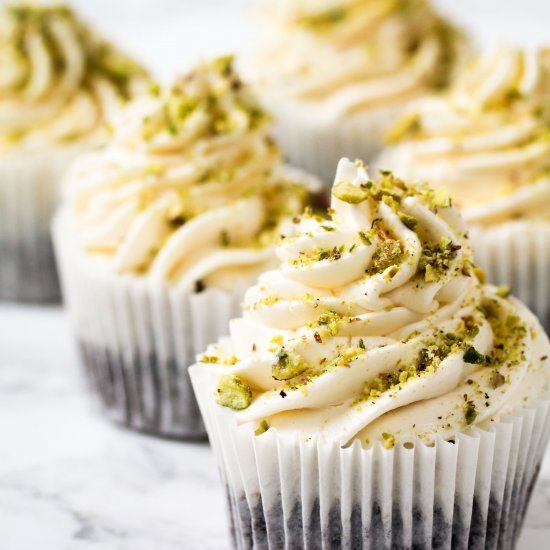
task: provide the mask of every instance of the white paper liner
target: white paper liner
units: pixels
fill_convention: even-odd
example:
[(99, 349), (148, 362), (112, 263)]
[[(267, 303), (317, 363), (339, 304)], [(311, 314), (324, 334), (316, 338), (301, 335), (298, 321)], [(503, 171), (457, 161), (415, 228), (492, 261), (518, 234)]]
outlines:
[(492, 227), (471, 226), (470, 236), (478, 265), (487, 272), (488, 282), (498, 285), (505, 284), (510, 286), (514, 295), (529, 306), (539, 318), (546, 331), (550, 331), (550, 222), (524, 221), (515, 221)]
[(60, 181), (67, 167), (77, 154), (82, 151), (82, 146), (66, 146), (37, 152), (33, 151), (12, 153), (0, 156), (0, 299), (37, 302), (58, 300), (60, 295), (51, 242), (49, 225), (58, 201)]
[(52, 227), (56, 256), (61, 277), (64, 298), (92, 388), (99, 398), (107, 415), (117, 422), (142, 431), (173, 438), (193, 438), (204, 437), (205, 431), (189, 380), (187, 369), (198, 353), (227, 333), (230, 319), (238, 316), (245, 287), (235, 288), (233, 293), (210, 287), (199, 294), (172, 289), (168, 284), (155, 287), (144, 277), (117, 275), (98, 268), (78, 247), (68, 232), (68, 228), (62, 215), (57, 215)]
[(306, 442), (286, 433), (283, 438), (273, 429), (255, 437), (249, 425), (237, 426), (232, 411), (217, 406), (200, 373), (205, 366), (191, 367), (191, 378), (228, 495), (234, 545), (238, 548), (395, 548), (512, 549), (519, 535), (527, 505), (550, 433), (550, 401), (540, 400), (531, 408), (523, 408), (491, 424), (489, 430), (473, 429), (468, 435), (460, 434), (454, 443), (439, 439), (431, 448), (418, 440), (412, 449), (399, 445), (392, 449), (385, 449), (378, 443), (364, 449), (358, 441), (347, 448), (313, 439)]
[(366, 162), (372, 161), (382, 148), (384, 134), (399, 115), (407, 103), (396, 103), (385, 106), (366, 109), (358, 113), (331, 118), (327, 117), (322, 104), (311, 107), (266, 97), (264, 102), (275, 118), (273, 134), (288, 161), (294, 165), (320, 177), (327, 187), (332, 186), (337, 164), (341, 158), (346, 157), (352, 160), (359, 159)]

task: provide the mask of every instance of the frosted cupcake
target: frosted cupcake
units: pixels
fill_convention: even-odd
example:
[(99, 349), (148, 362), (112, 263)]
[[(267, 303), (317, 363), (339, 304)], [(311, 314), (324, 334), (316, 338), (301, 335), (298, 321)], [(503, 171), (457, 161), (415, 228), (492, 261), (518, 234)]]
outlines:
[(127, 106), (114, 125), (112, 141), (104, 150), (78, 160), (67, 176), (63, 203), (54, 225), (54, 238), (67, 303), (87, 371), (108, 413), (116, 420), (141, 430), (174, 437), (199, 437), (205, 433), (188, 379), (187, 368), (198, 352), (225, 332), (229, 319), (236, 314), (245, 288), (255, 280), (259, 272), (274, 264), (274, 241), (292, 225), (291, 218), (302, 210), (308, 197), (308, 178), (282, 165), (279, 152), (269, 136), (269, 118), (233, 70), (230, 57), (200, 65), (176, 81), (171, 89), (138, 98)]
[(381, 149), (383, 133), (401, 110), (410, 100), (446, 83), (459, 46), (459, 38), (456, 32), (434, 12), (426, 0), (377, 0), (366, 2), (359, 0), (291, 1), (264, 2), (261, 21), (264, 43), (256, 59), (251, 60), (249, 70), (269, 108), (276, 117), (276, 136), (291, 162), (323, 177), (328, 185), (332, 181), (334, 167), (344, 153), (349, 156), (370, 159)]
[(550, 327), (550, 288), (547, 281), (550, 262), (550, 50), (526, 53), (505, 46), (483, 56), (475, 65), (464, 72), (447, 96), (419, 101), (388, 134), (394, 144), (377, 162), (381, 167), (394, 169), (398, 175), (411, 179), (423, 179), (449, 189), (469, 224), (477, 262), (487, 271), (490, 282), (511, 285), (513, 291), (535, 311), (546, 326)]
[(79, 153), (100, 143), (105, 136), (103, 124), (112, 111), (145, 84), (145, 72), (134, 61), (119, 52), (84, 25), (69, 8), (61, 5), (47, 6), (13, 2), (0, 11), (0, 258), (0, 299), (32, 301), (47, 301), (59, 298), (59, 290), (49, 231), (49, 224), (57, 202), (60, 179), (69, 162)]
[(265, 273), (245, 295), (243, 316), (231, 323), (231, 336), (212, 346), (189, 371), (228, 493), (235, 546), (239, 548), (391, 548), (513, 548), (550, 431), (550, 402), (546, 399), (550, 374), (550, 344), (535, 316), (502, 288), (483, 286), (476, 273), (464, 221), (447, 196), (422, 185), (409, 185), (387, 173), (373, 182), (362, 165), (343, 160), (339, 166), (328, 220), (306, 214), (296, 220), (294, 233), (288, 233), (278, 246), (279, 268)]

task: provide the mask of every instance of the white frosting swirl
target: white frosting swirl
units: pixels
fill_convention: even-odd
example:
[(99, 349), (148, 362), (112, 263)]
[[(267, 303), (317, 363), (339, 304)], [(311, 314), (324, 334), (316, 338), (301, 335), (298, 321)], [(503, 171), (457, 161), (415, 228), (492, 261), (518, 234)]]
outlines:
[(393, 170), (400, 176), (410, 179), (424, 179), (436, 185), (446, 186), (461, 207), (467, 221), (478, 224), (489, 225), (521, 217), (550, 220), (550, 66), (550, 50), (524, 52), (503, 46), (483, 56), (458, 79), (454, 87), (447, 95), (423, 100), (412, 106), (390, 133), (389, 138), (397, 144), (382, 155), (377, 164)]
[(304, 105), (314, 105), (322, 110), (323, 115), (336, 117), (380, 106), (400, 104), (424, 92), (428, 87), (445, 83), (456, 52), (458, 34), (435, 13), (424, 0), (377, 0), (366, 2), (362, 0), (335, 0), (328, 2), (292, 1), (265, 2), (265, 45), (251, 69), (263, 91), (277, 99), (290, 98)]
[(231, 58), (220, 58), (208, 64), (203, 64), (178, 80), (170, 90), (138, 98), (122, 111), (115, 125), (113, 139), (106, 149), (81, 159), (67, 176), (65, 198), (74, 217), (79, 239), (87, 254), (103, 262), (118, 273), (135, 273), (188, 288), (197, 283), (222, 284), (220, 278), (233, 280), (243, 274), (247, 278), (270, 265), (274, 257), (273, 243), (293, 215), (301, 211), (307, 197), (306, 187), (294, 181), (308, 179), (281, 165), (279, 152), (268, 136), (268, 118), (248, 89), (234, 72)]
[(44, 6), (22, 3), (13, 3), (4, 7), (0, 13), (0, 150), (9, 150), (14, 147), (36, 148), (91, 137), (101, 130), (105, 121), (122, 102), (146, 85), (146, 72), (128, 57), (97, 36), (79, 20), (69, 8), (61, 5)]
[[(542, 396), (550, 379), (549, 342), (537, 321), (526, 308), (499, 290), (482, 286), (473, 265), (465, 224), (448, 198), (426, 187), (407, 185), (387, 173), (378, 181), (370, 181), (364, 167), (344, 160), (339, 164), (330, 220), (305, 215), (296, 225), (295, 234), (282, 240), (277, 253), (282, 263), (278, 270), (265, 273), (245, 297), (244, 317), (231, 322), (231, 339), (209, 349), (194, 369), (193, 378), (203, 380), (223, 405), (239, 404), (234, 420), (256, 426), (261, 420), (281, 431), (308, 437), (316, 435), (345, 444), (356, 438), (364, 440), (383, 437), (387, 444), (421, 437), (431, 442), (439, 434), (448, 439), (472, 425), (481, 425), (522, 402)], [(235, 387), (251, 388), (250, 403), (231, 400)]]

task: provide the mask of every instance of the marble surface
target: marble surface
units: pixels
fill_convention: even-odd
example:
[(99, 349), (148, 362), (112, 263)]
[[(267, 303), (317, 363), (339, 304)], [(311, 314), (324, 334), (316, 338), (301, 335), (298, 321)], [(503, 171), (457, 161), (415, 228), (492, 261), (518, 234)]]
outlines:
[(229, 547), (224, 501), (215, 465), (208, 444), (182, 444), (135, 434), (105, 422), (87, 397), (63, 313), (57, 308), (0, 307), (0, 550), (180, 550), (224, 550)]
[[(215, 465), (208, 445), (170, 442), (132, 433), (105, 422), (86, 393), (64, 313), (57, 307), (44, 308), (0, 305), (0, 550), (225, 550), (230, 548), (224, 500)], [(548, 453), (535, 491), (518, 550), (544, 549), (549, 547), (550, 533), (550, 453)]]

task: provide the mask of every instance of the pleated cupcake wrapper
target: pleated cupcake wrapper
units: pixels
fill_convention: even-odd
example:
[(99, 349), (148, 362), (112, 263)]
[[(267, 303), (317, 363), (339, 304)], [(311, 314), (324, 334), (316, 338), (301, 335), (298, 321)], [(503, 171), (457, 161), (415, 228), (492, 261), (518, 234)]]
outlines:
[(478, 265), (487, 272), (488, 282), (499, 285), (506, 284), (510, 286), (515, 296), (527, 304), (539, 318), (546, 330), (550, 332), (550, 222), (517, 223), (513, 222), (498, 226), (485, 228), (473, 226), (469, 232)]
[(227, 333), (229, 321), (240, 312), (240, 304), (245, 288), (238, 288), (232, 293), (212, 288), (196, 293), (180, 291), (165, 285), (152, 286), (146, 278), (118, 275), (98, 269), (67, 235), (69, 230), (61, 215), (57, 215), (53, 225), (53, 236), (64, 296), (83, 361), (93, 391), (98, 396), (106, 414), (115, 421), (135, 429), (162, 436), (177, 438), (200, 438), (205, 436), (204, 427), (189, 380), (187, 369), (198, 354), (206, 350), (207, 345)]
[(383, 144), (383, 136), (403, 108), (402, 104), (371, 108), (355, 114), (345, 115), (331, 120), (325, 117), (322, 104), (313, 113), (311, 109), (303, 110), (298, 103), (286, 105), (278, 101), (266, 101), (266, 105), (271, 111), (275, 118), (274, 136), (290, 163), (320, 177), (328, 189), (332, 185), (337, 165), (341, 158), (346, 157), (353, 161), (357, 159), (368, 162), (378, 154)]
[(50, 235), (50, 223), (58, 200), (60, 183), (64, 173), (69, 164), (83, 148), (75, 146), (71, 146), (36, 152), (32, 151), (8, 154), (0, 158), (0, 299), (37, 302), (58, 301), (60, 294)]
[(204, 385), (196, 369), (207, 368), (199, 365), (190, 371), (210, 439), (227, 491), (233, 541), (236, 548), (291, 549), (335, 548), (364, 549), (400, 548), (512, 549), (518, 537), (550, 432), (550, 401), (540, 400), (531, 408), (521, 409), (491, 424), (489, 430), (473, 429), (469, 435), (459, 435), (454, 443), (438, 439), (433, 447), (418, 440), (411, 448), (400, 445), (388, 450), (377, 443), (365, 448), (357, 441), (348, 448), (314, 439), (304, 441), (293, 435), (281, 435), (274, 428), (256, 437), (248, 425), (236, 426), (233, 412), (216, 405), (210, 391), (204, 391)]

